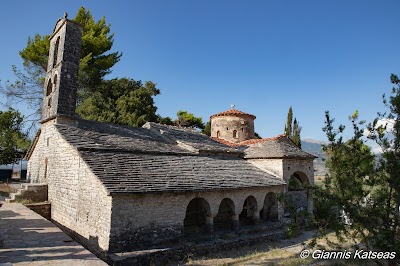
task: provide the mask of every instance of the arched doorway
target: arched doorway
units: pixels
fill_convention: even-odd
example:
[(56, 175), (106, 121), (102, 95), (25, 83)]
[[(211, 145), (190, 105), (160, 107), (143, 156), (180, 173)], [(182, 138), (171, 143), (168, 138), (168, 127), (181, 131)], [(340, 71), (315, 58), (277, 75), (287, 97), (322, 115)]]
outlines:
[(264, 201), (263, 208), (260, 212), (260, 219), (262, 220), (273, 221), (278, 219), (278, 204), (276, 196), (276, 194), (272, 192), (269, 192), (266, 196)]
[(254, 218), (254, 214), (257, 209), (257, 203), (256, 199), (252, 196), (248, 196), (250, 197), (247, 197), (243, 205), (243, 209), (239, 216), (239, 224), (242, 225), (248, 225), (253, 224), (255, 223)]
[(291, 175), (288, 184), (287, 201), (287, 206), (285, 206), (285, 212), (289, 211), (289, 207), (296, 211), (303, 210), (308, 210), (309, 201), (308, 194), (309, 181), (307, 175), (302, 172), (296, 172)]
[(218, 213), (214, 218), (214, 229), (218, 230), (219, 229), (232, 229), (233, 225), (233, 217), (235, 214), (235, 207), (234, 203), (231, 199), (227, 198), (226, 198), (221, 201), (219, 208)]
[(288, 191), (299, 191), (304, 190), (308, 183), (308, 179), (307, 176), (306, 176), (300, 172), (296, 172), (292, 174), (289, 180), (288, 187)]
[(210, 207), (208, 203), (205, 199), (201, 198), (193, 198), (189, 203), (186, 210), (186, 215), (184, 221), (184, 232), (188, 234), (193, 233), (199, 233), (204, 232), (207, 230), (206, 225), (206, 217), (210, 215)]

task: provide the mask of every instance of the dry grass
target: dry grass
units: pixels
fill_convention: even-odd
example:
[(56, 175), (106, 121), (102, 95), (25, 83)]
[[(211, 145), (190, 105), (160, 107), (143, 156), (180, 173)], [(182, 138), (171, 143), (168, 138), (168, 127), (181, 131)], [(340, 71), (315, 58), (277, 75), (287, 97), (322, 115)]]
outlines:
[[(301, 259), (298, 254), (304, 249), (311, 249), (309, 245), (311, 242), (312, 238), (304, 239), (304, 237), (296, 240), (284, 240), (278, 241), (274, 247), (266, 247), (261, 244), (250, 248), (247, 252), (247, 254), (239, 255), (241, 251), (232, 251), (212, 257), (198, 259), (192, 258), (184, 265), (199, 266), (238, 266), (251, 265), (255, 266), (268, 265), (292, 266), (303, 265), (364, 265), (368, 266), (377, 264), (375, 262), (366, 260), (332, 260), (314, 259), (310, 256), (306, 259)], [(317, 245), (312, 249), (328, 250), (353, 250), (355, 243), (347, 240), (345, 243), (340, 242), (332, 232), (331, 234), (317, 240)], [(337, 246), (334, 248), (330, 247), (333, 244)]]

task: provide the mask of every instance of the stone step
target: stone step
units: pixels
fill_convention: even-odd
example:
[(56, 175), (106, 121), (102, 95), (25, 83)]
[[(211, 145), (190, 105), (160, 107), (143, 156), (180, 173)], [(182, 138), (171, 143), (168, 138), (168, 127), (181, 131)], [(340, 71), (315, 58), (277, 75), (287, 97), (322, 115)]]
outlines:
[(40, 183), (36, 184), (21, 184), (21, 188), (20, 188), (14, 193), (10, 193), (10, 195), (8, 199), (6, 199), (6, 202), (9, 203), (15, 202), (17, 200), (27, 200), (33, 203), (36, 202), (40, 202), (47, 201), (48, 194), (47, 193), (47, 184), (43, 184)]

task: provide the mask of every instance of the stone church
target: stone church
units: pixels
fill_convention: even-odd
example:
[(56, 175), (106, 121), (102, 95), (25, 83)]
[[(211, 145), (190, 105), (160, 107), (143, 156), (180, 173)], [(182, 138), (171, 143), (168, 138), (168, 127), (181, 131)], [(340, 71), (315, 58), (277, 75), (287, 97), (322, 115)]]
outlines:
[(28, 177), (31, 183), (47, 184), (48, 200), (51, 204), (51, 220), (77, 235), (88, 247), (103, 252), (132, 251), (178, 239), (184, 235), (198, 232), (209, 233), (219, 230), (232, 230), (268, 220), (281, 220), (285, 208), (277, 199), (278, 194), (285, 194), (295, 206), (312, 212), (312, 201), (307, 186), (314, 183), (313, 156), (301, 150), (285, 135), (262, 139), (254, 139), (254, 115), (232, 109), (210, 116), (212, 131), (211, 138), (193, 130), (147, 122), (143, 127), (134, 127), (90, 121), (79, 118), (75, 113), (79, 62), (82, 29), (78, 24), (64, 17), (58, 20), (50, 39), (50, 49), (44, 91), (41, 126), (27, 155), (28, 162)]

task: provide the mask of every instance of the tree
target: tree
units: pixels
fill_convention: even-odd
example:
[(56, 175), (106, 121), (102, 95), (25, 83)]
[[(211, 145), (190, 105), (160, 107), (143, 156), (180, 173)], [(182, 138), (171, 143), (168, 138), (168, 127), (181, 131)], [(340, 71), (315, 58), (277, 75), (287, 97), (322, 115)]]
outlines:
[(284, 134), (288, 136), (289, 137), (293, 136), (292, 135), (292, 127), (293, 115), (292, 106), (290, 106), (287, 117), (287, 121), (284, 129)]
[(301, 128), (298, 123), (296, 118), (295, 117), (293, 124), (292, 140), (300, 149), (301, 147), (301, 138), (300, 134), (301, 132)]
[(175, 120), (175, 124), (180, 127), (193, 127), (201, 129), (203, 129), (205, 125), (204, 124), (201, 117), (197, 117), (193, 115), (195, 114), (189, 113), (187, 111), (179, 110), (177, 113), (177, 119)]
[(22, 125), (23, 118), (19, 112), (9, 107), (8, 111), (0, 111), (0, 164), (8, 164), (16, 162), (27, 150), (29, 148), (30, 142), (26, 134), (23, 133), (21, 129)]
[(208, 135), (206, 136), (211, 136), (211, 123), (209, 120), (205, 125), (203, 131), (202, 129), (202, 133)]
[[(97, 86), (102, 83), (104, 76), (111, 73), (111, 69), (120, 59), (121, 53), (117, 52), (107, 53), (112, 49), (114, 33), (110, 33), (110, 24), (106, 24), (104, 16), (99, 21), (95, 22), (89, 9), (82, 7), (78, 11), (76, 17), (72, 20), (78, 23), (83, 27), (79, 74), (78, 100), (78, 104), (84, 100), (97, 90)], [(14, 83), (7, 83), (5, 87), (1, 89), (1, 93), (7, 96), (8, 102), (10, 104), (21, 102), (28, 104), (34, 112), (35, 122), (40, 118), (40, 109), (43, 96), (43, 85), (47, 64), (50, 44), (49, 39), (50, 35), (42, 36), (36, 33), (33, 38), (28, 37), (27, 46), (19, 53), (23, 61), (23, 71), (19, 70), (16, 66), (12, 66), (17, 79)]]
[[(357, 110), (350, 118), (353, 129), (353, 137), (344, 143), (341, 135), (345, 128), (342, 124), (336, 131), (333, 127), (333, 121), (327, 112), (324, 130), (330, 143), (323, 147), (327, 154), (326, 166), (330, 169), (322, 187), (315, 189), (315, 204), (316, 210), (315, 217), (319, 224), (323, 224), (333, 230), (341, 238), (346, 237), (359, 242), (370, 250), (400, 253), (400, 217), (399, 213), (400, 197), (400, 80), (393, 74), (390, 79), (395, 86), (388, 100), (384, 95), (384, 103), (389, 111), (385, 113), (378, 113), (378, 117), (365, 127), (365, 121), (358, 122), (358, 114)], [(376, 142), (382, 148), (383, 154), (377, 158), (371, 153), (371, 149), (366, 145), (364, 136), (367, 131), (368, 138)], [(338, 209), (348, 218), (346, 223), (336, 218)], [(390, 265), (395, 265), (399, 258), (391, 258), (395, 260), (388, 260)], [(386, 260), (390, 255), (386, 253)]]
[(287, 121), (285, 125), (284, 132), (284, 134), (290, 138), (300, 149), (301, 147), (301, 139), (300, 135), (301, 131), (301, 127), (300, 127), (296, 118), (295, 117), (293, 122), (293, 113), (292, 106), (290, 106), (287, 117)]
[(256, 132), (254, 132), (254, 139), (262, 139), (262, 137)]
[(76, 110), (81, 117), (91, 120), (134, 126), (141, 126), (148, 121), (159, 121), (160, 117), (156, 115), (157, 108), (154, 103), (153, 97), (160, 93), (155, 84), (149, 81), (143, 85), (141, 81), (136, 81), (132, 79), (124, 78), (119, 79), (105, 80), (98, 86), (96, 92), (93, 93), (80, 104)]

